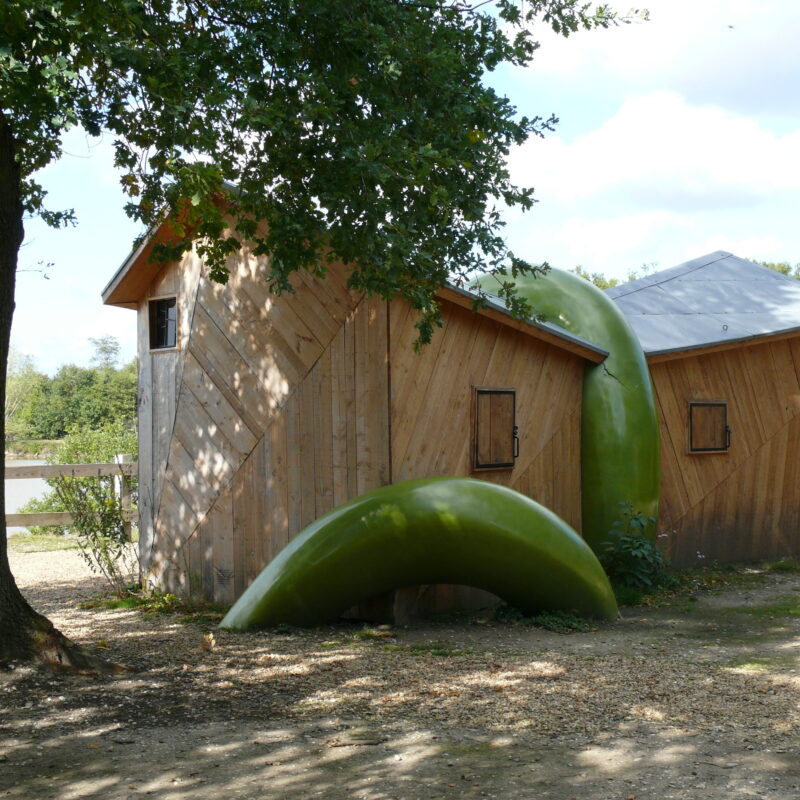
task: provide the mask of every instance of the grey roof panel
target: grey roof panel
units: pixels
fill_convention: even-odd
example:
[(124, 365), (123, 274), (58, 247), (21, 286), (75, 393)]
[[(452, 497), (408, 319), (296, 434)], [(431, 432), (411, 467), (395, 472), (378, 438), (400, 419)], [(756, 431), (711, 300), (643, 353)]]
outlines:
[(658, 286), (654, 286), (647, 292), (635, 292), (618, 298), (614, 298), (617, 305), (627, 316), (649, 314), (651, 313), (655, 302), (664, 314), (673, 313), (686, 313), (686, 305)]
[(653, 354), (711, 346), (715, 344), (800, 330), (800, 282), (776, 272), (722, 251), (718, 251), (677, 266), (607, 290), (633, 326), (646, 353)]
[[(710, 341), (721, 342), (738, 340), (750, 336), (748, 330), (729, 324), (726, 330), (723, 323), (711, 316), (699, 316), (691, 319), (691, 324), (687, 324), (687, 317), (683, 315), (641, 315), (627, 318), (643, 345), (645, 353), (668, 352), (705, 346)], [(657, 344), (648, 348), (644, 343)]]

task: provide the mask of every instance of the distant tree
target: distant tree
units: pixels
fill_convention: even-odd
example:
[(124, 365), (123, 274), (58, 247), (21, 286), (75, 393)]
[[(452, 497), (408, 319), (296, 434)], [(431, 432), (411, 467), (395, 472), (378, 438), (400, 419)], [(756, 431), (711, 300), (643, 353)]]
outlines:
[(92, 364), (102, 369), (113, 369), (117, 364), (120, 354), (120, 342), (113, 336), (107, 335), (102, 337), (88, 339), (95, 349), (91, 362)]
[(599, 288), (604, 290), (618, 285), (618, 280), (614, 278), (608, 278), (600, 272), (589, 272), (579, 265), (570, 271), (579, 276), (592, 283)]
[(787, 261), (774, 262), (754, 260), (754, 262), (777, 272), (796, 279), (800, 279), (800, 262), (792, 265)]
[(60, 439), (73, 429), (99, 429), (113, 422), (133, 423), (136, 415), (137, 370), (135, 361), (119, 369), (104, 366), (89, 368), (72, 365), (63, 365), (51, 379), (46, 376), (35, 386), (25, 406), (21, 421), (24, 426), (25, 436), (29, 438)]
[[(616, 287), (620, 282), (615, 278), (610, 278), (599, 272), (589, 272), (579, 265), (569, 271), (590, 282), (602, 290)], [(659, 263), (655, 262), (650, 262), (643, 264), (639, 270), (629, 270), (626, 279), (627, 282), (633, 281), (652, 273)]]
[(9, 354), (9, 361), (5, 401), (5, 418), (6, 434), (7, 438), (23, 437), (27, 435), (26, 426), (26, 408), (34, 396), (40, 391), (41, 387), (47, 380), (47, 376), (37, 371), (32, 358), (28, 355), (22, 354), (12, 348)]

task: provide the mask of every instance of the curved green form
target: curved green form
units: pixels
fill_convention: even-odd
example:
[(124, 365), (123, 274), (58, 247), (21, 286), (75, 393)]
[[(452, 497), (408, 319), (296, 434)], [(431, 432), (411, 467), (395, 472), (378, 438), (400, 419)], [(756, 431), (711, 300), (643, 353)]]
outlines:
[(491, 591), (525, 613), (560, 609), (612, 620), (618, 616), (615, 598), (603, 569), (589, 547), (569, 525), (535, 501), (508, 488), (478, 480), (455, 478), (431, 478), (404, 482), (374, 490), (336, 508), (307, 527), (264, 569), (224, 618), (220, 627), (241, 630), (284, 623), (303, 625), (333, 619), (359, 601), (402, 586), (430, 583), (466, 584)]
[[(518, 292), (547, 320), (598, 345), (610, 353), (603, 363), (587, 365), (583, 388), (581, 450), (582, 480), (582, 535), (596, 552), (608, 539), (608, 533), (621, 514), (621, 504), (632, 503), (633, 509), (653, 518), (658, 516), (660, 470), (660, 438), (652, 384), (643, 351), (636, 335), (614, 302), (590, 282), (574, 274), (551, 268), (545, 275), (514, 278)], [(479, 281), (489, 292), (497, 289), (496, 279), (487, 277)], [(655, 526), (647, 534), (655, 537)]]

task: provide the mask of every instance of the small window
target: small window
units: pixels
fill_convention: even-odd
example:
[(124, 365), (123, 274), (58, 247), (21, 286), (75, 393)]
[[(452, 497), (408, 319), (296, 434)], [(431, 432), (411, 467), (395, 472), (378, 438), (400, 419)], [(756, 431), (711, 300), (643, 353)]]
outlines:
[(515, 459), (518, 455), (519, 444), (518, 431), (515, 422), (515, 389), (476, 387), (474, 391), (473, 406), (473, 470), (513, 468)]
[(727, 403), (723, 401), (689, 401), (689, 453), (714, 453), (725, 452), (730, 448), (731, 431), (727, 419)]
[(177, 347), (177, 318), (176, 297), (150, 300), (149, 305), (150, 349), (163, 349)]

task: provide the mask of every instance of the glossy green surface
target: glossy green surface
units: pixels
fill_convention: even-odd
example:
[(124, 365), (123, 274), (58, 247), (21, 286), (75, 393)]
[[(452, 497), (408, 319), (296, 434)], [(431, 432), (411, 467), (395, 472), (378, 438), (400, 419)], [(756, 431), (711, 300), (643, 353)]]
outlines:
[(405, 482), (377, 489), (341, 506), (308, 526), (266, 567), (226, 615), (220, 627), (241, 630), (284, 623), (303, 625), (331, 620), (356, 603), (392, 589), (427, 583), (455, 583), (487, 589), (526, 613), (559, 609), (611, 620), (618, 616), (615, 598), (602, 567), (581, 537), (559, 517), (529, 498), (507, 488), (482, 481), (457, 478), (432, 478)]
[[(591, 283), (571, 273), (552, 269), (545, 275), (537, 278), (521, 277), (516, 280), (518, 290), (530, 303), (535, 312), (568, 331), (583, 337), (608, 351), (609, 355), (602, 364), (587, 364), (583, 390), (581, 454), (582, 478), (582, 535), (595, 551), (607, 540), (608, 531), (620, 515), (620, 504), (629, 502), (646, 516), (657, 518), (660, 480), (659, 431), (652, 385), (645, 358), (637, 337), (615, 303)], [(492, 291), (494, 279), (484, 281), (485, 289)]]

